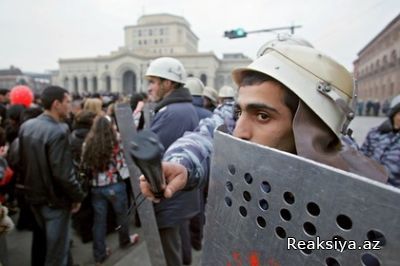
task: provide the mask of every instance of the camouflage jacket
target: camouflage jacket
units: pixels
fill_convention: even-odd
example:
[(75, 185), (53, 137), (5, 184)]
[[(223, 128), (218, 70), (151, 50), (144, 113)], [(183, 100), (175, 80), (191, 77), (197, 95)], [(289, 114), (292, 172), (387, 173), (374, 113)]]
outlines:
[(388, 183), (399, 188), (400, 186), (400, 131), (394, 131), (390, 120), (387, 120), (378, 127), (371, 129), (366, 138), (366, 139), (361, 148), (361, 151), (367, 156), (375, 160), (384, 166), (388, 170), (389, 174), (389, 178)]
[(210, 159), (213, 152), (213, 142), (214, 130), (221, 125), (225, 125), (229, 133), (232, 133), (235, 125), (233, 114), (234, 101), (227, 102), (215, 109), (212, 116), (201, 120), (197, 128), (192, 132), (188, 132), (176, 141), (169, 147), (164, 156), (164, 161), (176, 162), (185, 166), (189, 174), (188, 182), (186, 188), (188, 189), (199, 186), (204, 186), (208, 180), (210, 163)]

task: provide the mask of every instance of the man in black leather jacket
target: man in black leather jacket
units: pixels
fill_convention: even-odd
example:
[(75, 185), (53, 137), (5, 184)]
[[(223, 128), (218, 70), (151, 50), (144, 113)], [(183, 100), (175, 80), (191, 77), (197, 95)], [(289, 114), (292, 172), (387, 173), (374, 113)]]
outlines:
[(55, 86), (49, 86), (43, 92), (41, 98), (45, 112), (37, 118), (29, 120), (21, 126), (19, 134), (20, 144), (20, 156), (23, 168), (22, 172), (24, 176), (27, 202), (31, 204), (33, 210), (38, 223), (43, 229), (46, 235), (46, 252), (45, 265), (67, 265), (70, 235), (69, 231), (71, 214), (79, 210), (84, 193), (74, 171), (68, 139), (69, 130), (66, 124), (62, 122), (68, 115), (70, 104), (70, 96), (65, 89)]

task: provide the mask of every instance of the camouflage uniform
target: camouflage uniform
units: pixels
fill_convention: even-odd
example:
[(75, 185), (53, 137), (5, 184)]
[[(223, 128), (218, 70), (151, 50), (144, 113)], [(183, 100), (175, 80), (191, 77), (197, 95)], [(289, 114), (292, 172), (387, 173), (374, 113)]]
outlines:
[[(168, 149), (163, 158), (166, 161), (175, 162), (185, 166), (189, 174), (186, 189), (189, 189), (198, 186), (205, 186), (209, 177), (210, 159), (213, 152), (213, 142), (214, 130), (224, 124), (227, 128), (228, 133), (232, 133), (236, 124), (233, 112), (235, 101), (228, 101), (214, 109), (213, 116), (201, 120), (198, 127), (192, 132), (187, 133), (172, 144)], [(342, 136), (341, 141), (342, 145), (351, 147), (357, 150), (359, 149), (355, 141), (350, 136)]]
[(164, 161), (176, 162), (185, 166), (189, 174), (189, 179), (187, 184), (187, 188), (192, 188), (198, 186), (204, 186), (208, 179), (210, 163), (210, 158), (213, 151), (213, 140), (214, 130), (221, 125), (226, 124), (229, 133), (232, 133), (235, 125), (235, 122), (233, 118), (233, 110), (234, 100), (223, 104), (215, 109), (212, 116), (201, 120), (198, 127), (192, 132), (187, 133), (172, 144), (168, 149), (164, 156)]
[(388, 183), (396, 187), (400, 187), (400, 132), (393, 130), (393, 126), (389, 118), (378, 127), (372, 129), (368, 134), (365, 141), (361, 147), (361, 151), (367, 156), (375, 160), (385, 166), (389, 173), (389, 178)]

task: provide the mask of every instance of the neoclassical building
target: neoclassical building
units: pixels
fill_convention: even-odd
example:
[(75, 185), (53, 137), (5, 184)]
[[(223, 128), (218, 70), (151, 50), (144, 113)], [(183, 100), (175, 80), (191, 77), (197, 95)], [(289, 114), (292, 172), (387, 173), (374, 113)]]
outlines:
[(358, 53), (358, 57), (354, 62), (354, 74), (358, 82), (359, 94), (359, 98), (362, 100), (378, 100), (382, 102), (383, 100), (391, 98), (400, 93), (400, 14), (395, 18), (373, 39)]
[(233, 54), (224, 54), (222, 59), (218, 58), (213, 52), (198, 52), (198, 45), (199, 39), (191, 29), (189, 23), (185, 18), (169, 14), (155, 14), (151, 15), (144, 15), (139, 18), (136, 25), (124, 27), (125, 41), (123, 46), (107, 55), (90, 58), (59, 59), (59, 71), (53, 78), (52, 82), (66, 88), (73, 93), (100, 92), (118, 92), (127, 95), (133, 92), (146, 91), (146, 81), (144, 77), (145, 72), (151, 60), (161, 56), (169, 56), (179, 59), (184, 65), (189, 76), (198, 77), (207, 85), (218, 89), (224, 85), (233, 85), (231, 74), (232, 68), (248, 65), (252, 60), (241, 53)]

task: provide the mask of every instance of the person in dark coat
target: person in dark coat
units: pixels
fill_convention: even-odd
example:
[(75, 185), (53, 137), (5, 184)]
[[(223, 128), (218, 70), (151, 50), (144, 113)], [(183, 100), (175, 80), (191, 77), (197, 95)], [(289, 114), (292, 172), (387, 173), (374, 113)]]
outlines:
[[(163, 145), (166, 149), (187, 131), (191, 131), (197, 127), (199, 120), (195, 109), (192, 103), (192, 97), (188, 89), (183, 86), (186, 80), (186, 73), (182, 63), (173, 58), (167, 57), (161, 57), (151, 62), (146, 74), (149, 83), (148, 88), (150, 98), (157, 103), (154, 110), (155, 114), (150, 129), (157, 134)], [(189, 192), (184, 191), (167, 200), (164, 200), (154, 205), (156, 217), (162, 243), (168, 266), (179, 266), (183, 263), (190, 264), (191, 254), (187, 254), (184, 262), (181, 254), (182, 250), (180, 233), (181, 225), (186, 233), (186, 237), (181, 241), (190, 243), (188, 221), (199, 212), (199, 190), (194, 190)]]
[(198, 116), (200, 120), (207, 117), (211, 117), (212, 113), (211, 111), (203, 107), (203, 96), (204, 86), (201, 80), (197, 78), (193, 77), (188, 77), (185, 86), (189, 90), (191, 94), (193, 99), (192, 102), (195, 107)]
[(73, 168), (73, 164), (68, 140), (69, 134), (68, 126), (63, 121), (67, 117), (70, 106), (70, 97), (68, 91), (58, 86), (48, 86), (42, 93), (42, 102), (45, 110), (43, 114), (26, 122), (20, 127), (19, 136), (19, 142), (20, 160), (22, 164), (22, 173), (26, 190), (25, 197), (30, 204), (37, 222), (45, 233), (46, 247), (45, 265), (67, 265), (70, 246), (70, 222), (71, 214), (78, 211), (85, 194)]

